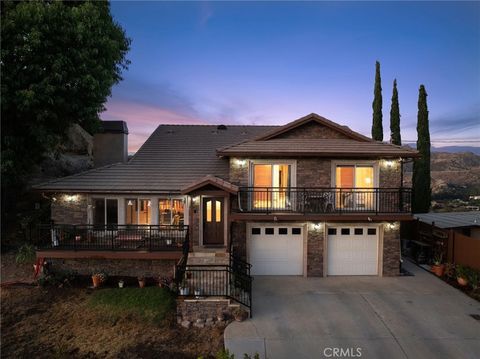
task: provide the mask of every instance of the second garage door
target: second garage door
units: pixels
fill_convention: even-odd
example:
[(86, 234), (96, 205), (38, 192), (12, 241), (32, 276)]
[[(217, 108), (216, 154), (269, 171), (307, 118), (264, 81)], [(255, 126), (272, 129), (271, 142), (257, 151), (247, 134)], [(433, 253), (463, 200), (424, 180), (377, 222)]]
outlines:
[(303, 226), (287, 225), (280, 226), (278, 225), (258, 224), (260, 225), (252, 224), (247, 228), (248, 232), (247, 243), (248, 259), (252, 266), (251, 270), (253, 275), (303, 275), (303, 242), (304, 230)]
[(378, 228), (374, 227), (346, 226), (332, 227), (328, 227), (327, 260), (327, 275), (378, 275)]

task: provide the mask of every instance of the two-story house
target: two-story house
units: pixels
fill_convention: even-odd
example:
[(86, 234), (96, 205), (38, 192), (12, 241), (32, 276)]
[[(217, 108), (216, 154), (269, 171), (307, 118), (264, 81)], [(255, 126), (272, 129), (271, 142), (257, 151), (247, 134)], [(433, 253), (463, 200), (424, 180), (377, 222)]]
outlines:
[(211, 256), (218, 259), (233, 250), (251, 265), (252, 275), (293, 275), (316, 276), (355, 275), (393, 276), (399, 274), (400, 249), (399, 222), (411, 220), (411, 189), (403, 187), (403, 160), (418, 156), (416, 150), (375, 141), (318, 115), (311, 114), (283, 126), (191, 125), (160, 125), (130, 160), (105, 166), (36, 186), (53, 200), (51, 214), (53, 223), (36, 255), (83, 269), (102, 266), (112, 273), (125, 275), (136, 272), (143, 262), (148, 264), (140, 269), (156, 275), (173, 265), (181, 255), (180, 247), (188, 233), (191, 257)]

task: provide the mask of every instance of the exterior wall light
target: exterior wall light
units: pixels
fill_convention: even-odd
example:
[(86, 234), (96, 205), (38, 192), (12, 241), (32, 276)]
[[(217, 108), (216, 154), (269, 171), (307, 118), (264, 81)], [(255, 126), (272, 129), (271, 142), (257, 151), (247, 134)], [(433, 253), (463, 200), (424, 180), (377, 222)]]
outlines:
[(320, 223), (313, 223), (312, 225), (312, 229), (316, 231), (317, 231), (321, 230), (322, 226), (322, 224)]
[(390, 169), (394, 167), (395, 163), (395, 161), (389, 160), (385, 160), (383, 161), (384, 167), (385, 167)]
[(387, 229), (390, 230), (395, 230), (397, 228), (397, 224), (394, 222), (390, 222), (392, 223), (387, 223), (386, 226)]
[(241, 168), (245, 166), (247, 163), (247, 161), (243, 159), (236, 159), (235, 162), (236, 165)]
[(65, 201), (68, 202), (76, 202), (78, 199), (78, 195), (65, 195), (64, 198)]

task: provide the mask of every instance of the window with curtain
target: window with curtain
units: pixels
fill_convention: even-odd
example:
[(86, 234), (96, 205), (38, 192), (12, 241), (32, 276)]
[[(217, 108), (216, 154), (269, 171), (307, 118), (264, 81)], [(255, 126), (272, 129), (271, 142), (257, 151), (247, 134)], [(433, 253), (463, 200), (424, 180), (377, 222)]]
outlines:
[(289, 203), (289, 195), (291, 183), (291, 164), (253, 164), (252, 170), (253, 174), (253, 186), (255, 189), (253, 199), (253, 208), (265, 208), (269, 207), (280, 208), (285, 208)]
[(374, 204), (374, 169), (373, 165), (337, 165), (335, 174), (336, 182), (335, 184), (337, 189), (336, 194), (336, 200), (337, 208), (350, 208), (363, 209), (373, 208)]

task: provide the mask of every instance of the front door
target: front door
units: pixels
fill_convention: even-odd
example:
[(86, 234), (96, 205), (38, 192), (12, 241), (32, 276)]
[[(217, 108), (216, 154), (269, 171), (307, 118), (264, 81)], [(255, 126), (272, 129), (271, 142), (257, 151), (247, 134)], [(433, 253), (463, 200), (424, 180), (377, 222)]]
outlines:
[(209, 197), (203, 199), (203, 245), (224, 245), (224, 198), (220, 197)]

